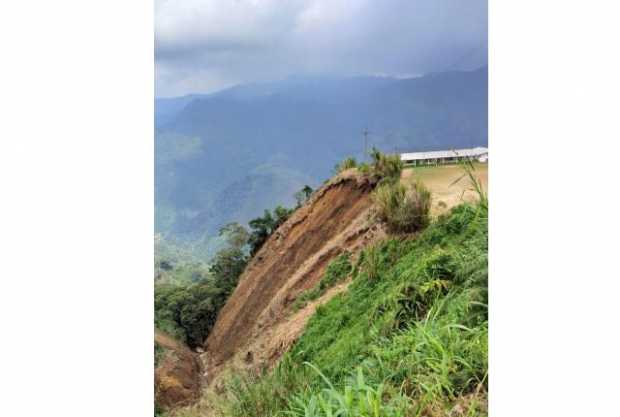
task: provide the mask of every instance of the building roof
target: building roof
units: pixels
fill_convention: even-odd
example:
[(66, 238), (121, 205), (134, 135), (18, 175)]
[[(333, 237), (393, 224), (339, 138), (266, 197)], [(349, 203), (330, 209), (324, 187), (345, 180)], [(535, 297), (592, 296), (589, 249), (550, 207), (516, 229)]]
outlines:
[(401, 154), (401, 160), (406, 161), (417, 160), (421, 160), (441, 158), (447, 158), (459, 156), (463, 156), (476, 157), (488, 153), (488, 148), (482, 147), (475, 147), (477, 148), (464, 149), (460, 149), (437, 151), (423, 152), (405, 153)]

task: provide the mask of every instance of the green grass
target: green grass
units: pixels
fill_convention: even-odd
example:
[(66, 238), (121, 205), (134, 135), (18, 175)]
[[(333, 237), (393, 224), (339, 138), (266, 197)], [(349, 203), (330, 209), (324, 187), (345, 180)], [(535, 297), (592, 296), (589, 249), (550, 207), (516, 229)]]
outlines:
[(474, 206), (461, 205), (436, 221), (414, 239), (390, 239), (365, 251), (356, 264), (350, 268), (353, 280), (346, 293), (338, 295), (325, 305), (318, 307), (299, 340), (273, 371), (251, 375), (238, 375), (229, 381), (217, 407), (219, 416), (397, 416), (448, 415), (457, 403), (461, 405), (452, 415), (486, 415), (488, 331), (487, 304), (487, 208), (485, 203)]
[(352, 272), (352, 266), (350, 262), (350, 254), (347, 252), (339, 256), (329, 264), (324, 275), (319, 283), (311, 289), (303, 292), (295, 301), (292, 307), (293, 311), (297, 311), (306, 306), (309, 302), (320, 298), (327, 290), (345, 279)]
[(372, 196), (376, 209), (376, 214), (379, 220), (385, 222), (391, 232), (396, 233), (412, 233), (420, 230), (427, 226), (430, 221), (431, 193), (420, 181), (412, 183), (407, 181), (404, 185), (400, 182), (387, 182), (377, 187), (373, 192)]

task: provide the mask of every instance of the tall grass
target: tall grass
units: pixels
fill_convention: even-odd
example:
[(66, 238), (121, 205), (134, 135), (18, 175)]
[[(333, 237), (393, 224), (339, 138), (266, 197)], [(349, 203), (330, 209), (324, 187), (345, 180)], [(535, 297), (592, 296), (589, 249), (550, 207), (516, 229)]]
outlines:
[(431, 195), (430, 191), (420, 182), (416, 182), (405, 185), (399, 182), (387, 182), (377, 187), (373, 193), (372, 197), (376, 207), (376, 211), (378, 219), (386, 223), (391, 232), (398, 233), (410, 233), (418, 231), (426, 227), (430, 221)]
[(373, 147), (370, 153), (371, 160), (370, 164), (364, 162), (359, 164), (356, 159), (352, 157), (348, 157), (336, 165), (334, 169), (337, 174), (352, 168), (357, 168), (360, 173), (374, 176), (380, 181), (397, 181), (400, 177), (404, 165), (398, 154), (385, 154)]
[(370, 154), (372, 162), (372, 171), (375, 176), (384, 181), (397, 181), (400, 177), (404, 164), (398, 154), (384, 154), (374, 147)]
[(337, 174), (342, 172), (348, 169), (354, 168), (358, 165), (356, 159), (352, 157), (348, 157), (336, 165), (334, 170)]
[(486, 415), (488, 331), (487, 303), (487, 237), (486, 206), (463, 204), (437, 220), (414, 239), (391, 239), (366, 250), (352, 270), (353, 280), (348, 290), (317, 309), (299, 340), (272, 373), (238, 376), (229, 381), (216, 416), (445, 416)]
[(406, 399), (401, 396), (396, 396), (388, 401), (384, 401), (385, 389), (385, 384), (369, 385), (366, 381), (362, 367), (358, 367), (354, 375), (341, 390), (336, 388), (320, 370), (311, 364), (307, 363), (321, 378), (325, 384), (325, 388), (317, 392), (306, 392), (293, 396), (289, 403), (289, 410), (285, 414), (296, 417), (323, 417), (346, 416), (391, 417), (398, 417), (403, 416), (403, 409), (408, 408)]
[(480, 179), (476, 174), (476, 169), (474, 163), (470, 160), (466, 160), (461, 163), (461, 165), (464, 171), (463, 175), (451, 183), (450, 186), (454, 185), (464, 179), (468, 180), (470, 187), (465, 191), (471, 191), (478, 195), (479, 199), (479, 204), (484, 210), (488, 209), (488, 197), (486, 192)]

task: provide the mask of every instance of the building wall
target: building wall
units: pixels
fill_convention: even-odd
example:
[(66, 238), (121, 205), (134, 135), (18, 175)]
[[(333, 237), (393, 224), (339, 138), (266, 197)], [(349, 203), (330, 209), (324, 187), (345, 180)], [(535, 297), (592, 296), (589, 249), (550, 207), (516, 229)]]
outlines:
[(448, 157), (427, 159), (411, 160), (404, 160), (403, 162), (408, 165), (417, 166), (422, 166), (440, 164), (448, 164), (457, 163), (468, 159), (472, 160), (476, 160), (480, 162), (484, 163), (488, 161), (488, 153), (487, 153), (476, 156), (467, 157), (463, 156), (454, 156)]

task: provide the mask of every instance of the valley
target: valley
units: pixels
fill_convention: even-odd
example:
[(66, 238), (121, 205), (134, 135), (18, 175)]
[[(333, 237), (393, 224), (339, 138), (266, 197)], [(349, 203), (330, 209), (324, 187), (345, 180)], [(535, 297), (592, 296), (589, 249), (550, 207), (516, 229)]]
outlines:
[(201, 258), (210, 259), (220, 246), (217, 234), (220, 227), (232, 221), (244, 224), (257, 215), (280, 204), (288, 208), (296, 203), (292, 195), (306, 185), (315, 188), (332, 175), (335, 164), (348, 156), (364, 161), (364, 130), (368, 128), (367, 149), (374, 147), (388, 153), (480, 146), (487, 145), (487, 70), (485, 66), (477, 70), (436, 73), (415, 78), (363, 77), (340, 78), (318, 77), (293, 77), (278, 81), (240, 85), (215, 93), (157, 100), (155, 147), (156, 151), (155, 230), (163, 239), (182, 245)]

